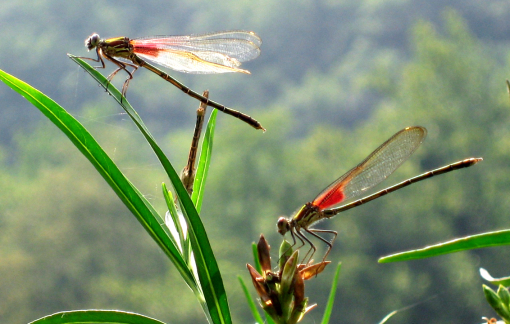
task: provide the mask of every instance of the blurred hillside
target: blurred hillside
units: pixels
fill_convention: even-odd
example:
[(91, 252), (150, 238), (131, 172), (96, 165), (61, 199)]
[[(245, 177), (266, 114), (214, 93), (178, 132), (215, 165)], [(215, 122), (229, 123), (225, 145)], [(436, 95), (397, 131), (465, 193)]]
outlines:
[[(35, 86), (73, 113), (98, 139), (131, 180), (164, 212), (160, 184), (168, 181), (141, 136), (111, 98), (64, 54), (94, 56), (83, 47), (83, 40), (94, 31), (104, 37), (199, 33), (233, 29), (253, 30), (263, 38), (262, 57), (243, 65), (252, 75), (172, 75), (199, 92), (209, 88), (211, 99), (254, 116), (269, 130), (264, 134), (220, 113), (202, 215), (222, 271), (235, 323), (253, 322), (235, 276), (248, 278), (244, 263), (251, 262), (250, 244), (263, 232), (275, 249), (280, 240), (274, 226), (279, 215), (292, 213), (400, 129), (414, 124), (427, 127), (429, 134), (421, 149), (389, 179), (385, 185), (470, 156), (485, 157), (479, 165), (426, 181), (347, 212), (319, 226), (340, 232), (329, 259), (344, 263), (332, 323), (375, 323), (393, 310), (437, 296), (392, 318), (392, 323), (478, 323), (481, 316), (493, 316), (483, 297), (478, 269), (483, 266), (496, 276), (509, 275), (504, 249), (489, 249), (400, 264), (377, 265), (377, 257), (474, 233), (508, 228), (510, 137), (510, 104), (504, 80), (510, 77), (508, 54), (510, 27), (510, 4), (505, 1), (308, 1), (216, 2), (192, 0), (184, 2), (164, 1), (0, 2), (0, 14), (6, 30), (1, 35), (0, 68)], [(1, 106), (0, 133), (0, 323), (24, 323), (60, 310), (93, 308), (118, 309), (138, 312), (171, 323), (205, 323), (200, 307), (168, 261), (85, 159), (38, 111), (5, 86), (0, 86)], [(139, 71), (130, 85), (128, 98), (157, 137), (176, 168), (184, 167), (198, 103), (147, 71)], [(307, 288), (307, 296), (320, 306), (304, 321), (319, 323), (333, 272), (333, 266)], [(119, 74), (114, 83), (121, 85), (125, 77)], [(115, 69), (109, 63), (104, 75)]]

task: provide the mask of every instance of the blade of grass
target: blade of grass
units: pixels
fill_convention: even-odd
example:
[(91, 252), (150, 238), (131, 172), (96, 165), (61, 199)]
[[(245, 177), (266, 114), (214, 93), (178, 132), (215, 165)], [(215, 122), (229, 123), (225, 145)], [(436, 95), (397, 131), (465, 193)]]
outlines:
[(328, 301), (326, 306), (321, 324), (325, 324), (329, 323), (334, 303), (336, 291), (338, 285), (338, 281), (341, 268), (341, 263), (338, 263), (335, 273), (331, 288), (330, 294), (328, 298)]
[(248, 305), (252, 313), (253, 318), (254, 318), (257, 323), (261, 324), (265, 323), (261, 316), (257, 309), (256, 303), (250, 294), (248, 289), (241, 276), (237, 276), (248, 303)]
[(97, 323), (140, 324), (165, 324), (165, 323), (155, 319), (135, 313), (112, 310), (80, 310), (76, 311), (71, 311), (61, 312), (50, 315), (44, 317), (29, 323), (30, 324), (69, 324), (73, 323), (77, 324), (90, 323)]
[(149, 131), (136, 111), (134, 110), (125, 97), (123, 97), (119, 91), (100, 73), (95, 69), (83, 60), (71, 54), (67, 54), (69, 58), (80, 66), (97, 82), (110, 94), (113, 99), (117, 101), (139, 128), (142, 128), (147, 135), (153, 139)]
[(193, 191), (192, 196), (192, 200), (196, 207), (198, 213), (200, 213), (202, 202), (206, 179), (211, 159), (212, 153), (213, 141), (216, 117), (218, 112), (215, 108), (211, 114), (208, 123), (206, 131), (201, 148), (199, 161), (196, 172)]
[(146, 139), (158, 158), (174, 187), (177, 196), (183, 207), (182, 211), (184, 216), (187, 220), (189, 233), (199, 277), (199, 281), (208, 307), (208, 311), (212, 319), (216, 323), (231, 323), (231, 317), (225, 290), (217, 262), (211, 247), (204, 227), (199, 217), (195, 207), (175, 170), (150, 133), (138, 115), (130, 105), (125, 98), (121, 100), (122, 97), (119, 91), (103, 76), (91, 66), (81, 59), (73, 55), (67, 54), (71, 59), (78, 64), (112, 95), (116, 101), (120, 104), (135, 123)]
[(258, 243), (253, 242), (252, 245), (252, 252), (254, 260), (255, 268), (259, 274), (262, 274), (263, 272), (259, 257), (258, 253), (257, 244)]
[(178, 249), (171, 240), (169, 230), (160, 225), (164, 222), (152, 206), (145, 198), (130, 182), (122, 173), (97, 142), (80, 123), (59, 105), (41, 92), (20, 80), (0, 70), (0, 80), (24, 97), (37, 108), (60, 129), (92, 164), (114, 191), (126, 206), (133, 214), (174, 264), (193, 291), (198, 291), (196, 281), (181, 256)]
[(202, 223), (193, 204), (182, 183), (179, 183), (181, 188), (179, 189), (181, 193), (178, 197), (180, 202), (183, 206), (182, 211), (189, 225), (189, 235), (193, 253), (199, 276), (199, 280), (206, 299), (210, 314), (213, 319), (216, 317), (223, 323), (231, 323), (230, 311), (226, 294), (220, 272), (206, 233)]
[(460, 238), (419, 249), (407, 251), (383, 257), (378, 260), (379, 263), (384, 263), (404, 261), (419, 259), (468, 250), (495, 246), (508, 245), (510, 244), (510, 230), (489, 232)]
[[(162, 191), (168, 208), (168, 212), (170, 215), (172, 220), (172, 224), (174, 228), (177, 235), (174, 239), (178, 241), (182, 251), (184, 251), (186, 239), (185, 231), (181, 225), (181, 222), (179, 218), (178, 212), (176, 209), (173, 197), (171, 192), (166, 188), (165, 182), (162, 185)], [(165, 217), (165, 222), (168, 228), (169, 225)], [(189, 260), (185, 258), (186, 264), (190, 264), (188, 262)], [(182, 253), (185, 257), (188, 254)], [(177, 242), (176, 243), (177, 246)]]

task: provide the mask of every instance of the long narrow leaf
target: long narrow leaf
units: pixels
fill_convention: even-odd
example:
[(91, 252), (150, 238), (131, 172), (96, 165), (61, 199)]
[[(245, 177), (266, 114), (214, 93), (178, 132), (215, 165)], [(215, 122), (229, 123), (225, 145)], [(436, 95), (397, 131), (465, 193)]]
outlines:
[(203, 197), (205, 185), (212, 154), (213, 141), (216, 117), (217, 115), (217, 111), (218, 110), (214, 109), (211, 114), (203, 141), (200, 153), (200, 157), (195, 177), (192, 196), (192, 200), (196, 207), (198, 213), (200, 214)]
[[(172, 195), (170, 191), (169, 192), (164, 182), (162, 185), (162, 190), (168, 209), (168, 213), (171, 219), (171, 223), (167, 220), (165, 215), (165, 223), (168, 227), (173, 226), (176, 235), (172, 235), (175, 244), (179, 244), (182, 252), (185, 247), (185, 238), (186, 236), (185, 231), (181, 225), (181, 222), (179, 218), (178, 212), (176, 209), (174, 200)], [(188, 265), (188, 261), (185, 257), (185, 261)], [(183, 255), (187, 254), (182, 253)]]
[(231, 323), (231, 317), (225, 290), (219, 269), (211, 247), (204, 227), (199, 217), (195, 207), (175, 170), (137, 114), (132, 114), (134, 111), (125, 98), (123, 100), (119, 91), (108, 82), (108, 80), (87, 63), (75, 56), (68, 54), (69, 57), (83, 68), (117, 100), (133, 120), (148, 142), (156, 154), (174, 187), (177, 196), (183, 207), (183, 214), (186, 218), (189, 225), (188, 229), (198, 272), (200, 284), (207, 304), (209, 314), (215, 323), (223, 323), (227, 324)]
[(175, 187), (179, 200), (183, 207), (182, 211), (189, 225), (188, 231), (198, 271), (200, 283), (205, 296), (211, 317), (220, 321), (219, 323), (230, 324), (231, 320), (227, 297), (219, 269), (203, 225), (199, 217), (194, 205), (175, 171), (172, 177), (175, 177), (172, 183), (177, 185)]
[(129, 103), (126, 98), (122, 96), (120, 92), (100, 73), (95, 69), (80, 58), (75, 56), (71, 54), (67, 54), (73, 61), (79, 65), (111, 95), (113, 99), (117, 101), (139, 128), (142, 128), (146, 134), (147, 134), (152, 138), (149, 131), (138, 114), (132, 107)]
[(153, 207), (122, 173), (97, 142), (79, 122), (54, 101), (39, 91), (20, 80), (0, 70), (0, 80), (27, 99), (60, 129), (92, 164), (114, 191), (126, 206), (133, 214), (156, 242), (169, 257), (188, 284), (193, 290), (197, 290), (195, 279), (182, 258), (177, 248), (169, 238), (169, 232), (160, 225), (164, 222)]
[(165, 323), (155, 319), (135, 313), (112, 310), (81, 310), (77, 311), (69, 311), (56, 313), (39, 319), (29, 323), (30, 324), (66, 324), (101, 323), (136, 324), (165, 324)]
[(242, 278), (238, 275), (238, 279), (242, 288), (244, 294), (247, 300), (248, 304), (249, 307), (252, 313), (252, 315), (257, 323), (261, 324), (265, 323), (258, 311), (256, 304), (254, 300), (250, 294), (248, 289)]
[(510, 230), (501, 230), (503, 231), (498, 231), (479, 234), (456, 239), (446, 242), (430, 246), (420, 249), (403, 252), (383, 257), (379, 259), (379, 263), (385, 263), (421, 259), (446, 254), (463, 251), (474, 249), (505, 245), (510, 245)]
[(333, 308), (335, 298), (336, 290), (338, 285), (338, 281), (341, 268), (341, 263), (339, 263), (336, 269), (333, 281), (331, 287), (330, 295), (329, 295), (327, 304), (324, 312), (323, 319), (321, 323), (325, 324), (329, 323), (330, 318)]
[(260, 261), (258, 253), (257, 244), (258, 243), (253, 242), (252, 245), (252, 251), (255, 267), (255, 268), (259, 274), (263, 273), (262, 267)]

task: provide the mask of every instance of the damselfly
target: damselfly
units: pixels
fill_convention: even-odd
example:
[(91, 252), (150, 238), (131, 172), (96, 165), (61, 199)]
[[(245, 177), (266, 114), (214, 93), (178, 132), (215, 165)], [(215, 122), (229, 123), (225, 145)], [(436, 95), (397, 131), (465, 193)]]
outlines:
[[(108, 76), (109, 82), (121, 69), (129, 75), (123, 84), (122, 95), (125, 96), (129, 83), (138, 67), (143, 67), (155, 73), (187, 94), (205, 104), (237, 118), (257, 129), (265, 130), (258, 121), (245, 114), (210, 100), (187, 87), (161, 70), (147, 62), (148, 61), (177, 71), (196, 74), (206, 74), (236, 72), (250, 74), (249, 71), (239, 68), (242, 62), (254, 59), (260, 55), (261, 38), (252, 31), (226, 31), (214, 33), (186, 36), (160, 36), (132, 39), (125, 37), (120, 37), (105, 39), (101, 39), (98, 34), (93, 34), (85, 40), (85, 44), (89, 51), (96, 49), (97, 59), (82, 57), (102, 64), (95, 68), (105, 68), (104, 57), (119, 67)], [(127, 67), (133, 68), (130, 72)]]
[[(409, 158), (422, 142), (426, 135), (426, 128), (418, 126), (406, 128), (398, 132), (380, 146), (358, 165), (343, 175), (324, 190), (311, 202), (307, 203), (291, 218), (279, 217), (277, 224), (278, 232), (283, 235), (290, 231), (293, 241), (293, 245), (297, 244), (296, 237), (301, 243), (299, 248), (308, 243), (311, 247), (304, 259), (312, 251), (309, 260), (311, 260), (316, 249), (312, 242), (306, 237), (302, 230), (327, 244), (328, 248), (323, 260), (325, 260), (331, 249), (337, 235), (336, 231), (309, 228), (315, 223), (323, 219), (331, 218), (341, 212), (363, 204), (416, 182), (444, 173), (471, 166), (483, 160), (482, 158), (470, 158), (430, 171), (407, 180), (363, 198), (335, 208), (341, 203), (359, 196), (382, 181), (392, 173), (404, 162)], [(333, 235), (333, 239), (328, 241), (316, 233), (328, 233)]]

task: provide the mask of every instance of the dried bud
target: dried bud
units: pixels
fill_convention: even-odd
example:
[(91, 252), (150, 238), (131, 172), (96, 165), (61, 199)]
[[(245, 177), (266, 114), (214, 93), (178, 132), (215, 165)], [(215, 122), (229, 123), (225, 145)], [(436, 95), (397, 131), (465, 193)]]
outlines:
[(300, 273), (303, 280), (307, 280), (312, 278), (316, 276), (324, 270), (327, 265), (331, 263), (331, 261), (325, 261), (317, 264), (313, 264), (308, 266), (304, 265), (300, 265), (301, 266), (305, 266), (300, 269), (299, 265), (298, 267)]
[(261, 235), (257, 246), (257, 253), (263, 274), (259, 274), (251, 265), (247, 265), (252, 281), (257, 293), (260, 297), (261, 305), (268, 315), (277, 323), (295, 324), (301, 320), (305, 314), (317, 305), (308, 306), (308, 298), (305, 297), (305, 289), (304, 280), (308, 280), (316, 276), (323, 271), (330, 261), (321, 262), (317, 264), (298, 264), (299, 258), (299, 252), (292, 249), (292, 245), (285, 240), (280, 247), (280, 256), (279, 260), (280, 270), (276, 272), (272, 272), (270, 253), (270, 247), (263, 235)]
[(265, 239), (265, 237), (261, 234), (259, 241), (257, 245), (257, 249), (259, 261), (263, 272), (271, 271), (270, 246)]

